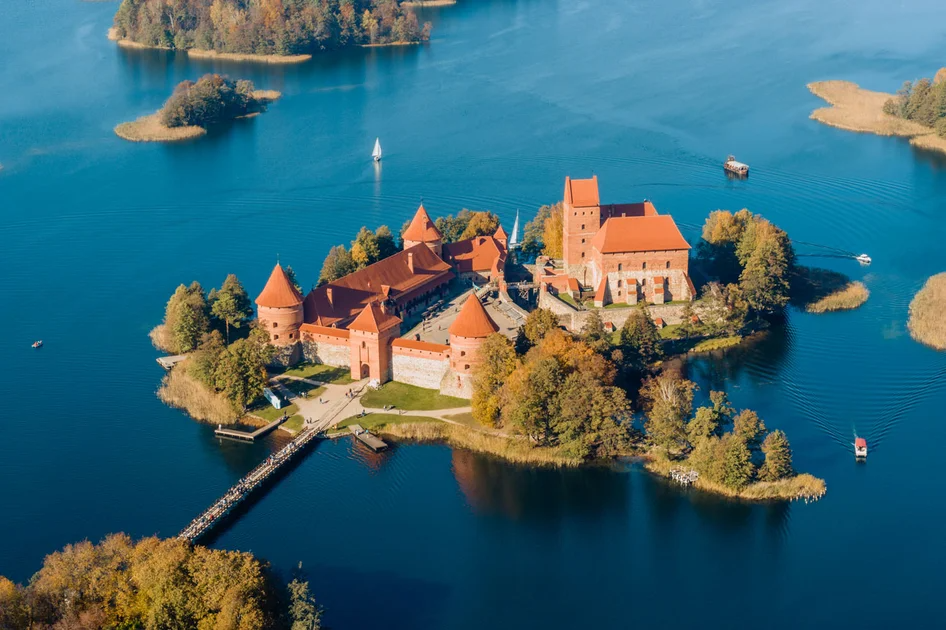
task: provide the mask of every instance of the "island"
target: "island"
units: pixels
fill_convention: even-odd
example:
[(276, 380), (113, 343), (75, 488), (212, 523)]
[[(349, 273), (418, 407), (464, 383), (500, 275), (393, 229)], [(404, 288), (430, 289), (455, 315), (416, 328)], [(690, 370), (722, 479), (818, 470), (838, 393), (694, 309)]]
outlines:
[(847, 130), (872, 133), (887, 136), (899, 136), (909, 138), (911, 145), (932, 151), (946, 152), (946, 111), (940, 103), (946, 102), (946, 67), (938, 71), (933, 79), (921, 79), (915, 82), (908, 81), (894, 94), (866, 90), (851, 82), (834, 80), (811, 83), (807, 86), (812, 93), (830, 103), (831, 107), (815, 109), (809, 117), (825, 124)]
[(405, 8), (396, 0), (301, 0), (294, 2), (256, 4), (248, 7), (239, 0), (122, 0), (108, 36), (124, 47), (162, 49), (186, 51), (190, 57), (271, 63), (299, 63), (322, 51), (362, 46), (405, 45), (429, 41), (431, 23), (420, 25), (414, 12)]
[(222, 550), (193, 545), (179, 538), (165, 539), (150, 537), (135, 542), (126, 534), (111, 534), (97, 544), (85, 541), (70, 545), (47, 556), (41, 568), (26, 585), (19, 585), (0, 575), (0, 628), (238, 628), (246, 630), (321, 629), (323, 611), (309, 591), (309, 584), (301, 570), (296, 571), (288, 583), (280, 582), (268, 564), (246, 552)]
[(160, 110), (153, 114), (142, 117), (133, 122), (121, 123), (113, 129), (120, 138), (136, 142), (173, 142), (199, 137), (207, 133), (207, 127), (257, 115), (265, 111), (268, 104), (282, 95), (276, 90), (256, 90), (252, 82), (245, 80), (234, 81), (217, 74), (209, 74), (202, 77), (196, 82), (184, 81), (177, 85), (172, 95)]
[(795, 471), (789, 438), (748, 409), (736, 410), (722, 390), (697, 396), (698, 386), (681, 375), (680, 356), (721, 350), (761, 336), (792, 304), (818, 312), (858, 306), (867, 293), (840, 273), (798, 267), (789, 235), (766, 219), (748, 210), (711, 212), (693, 256), (671, 215), (659, 213), (652, 203), (600, 204), (596, 179), (567, 180), (564, 201), (541, 208), (527, 226), (520, 248), (492, 212), (464, 210), (433, 220), (422, 203), (396, 236), (388, 226), (362, 227), (350, 243), (332, 246), (311, 289), (305, 293), (291, 267), (276, 264), (253, 304), (234, 275), (207, 295), (198, 283), (178, 287), (152, 337), (156, 346), (185, 358), (169, 369), (158, 396), (194, 417), (219, 424), (258, 421), (289, 425), (301, 446), (320, 432), (337, 438), (350, 433), (338, 430), (355, 424), (392, 439), (437, 440), (529, 465), (575, 466), (631, 457), (670, 480), (743, 500), (815, 500), (825, 493), (824, 481)]
[(931, 276), (911, 302), (909, 310), (908, 328), (912, 337), (917, 341), (938, 350), (946, 350), (946, 318), (943, 314), (946, 310), (946, 272)]

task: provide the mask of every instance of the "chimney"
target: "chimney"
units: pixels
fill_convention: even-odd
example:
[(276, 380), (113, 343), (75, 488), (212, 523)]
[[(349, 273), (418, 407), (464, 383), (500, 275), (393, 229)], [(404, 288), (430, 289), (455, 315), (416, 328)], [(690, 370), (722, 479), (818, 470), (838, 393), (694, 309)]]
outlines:
[(326, 287), (326, 293), (327, 299), (330, 305), (334, 308), (333, 299), (333, 290), (331, 286)]
[(408, 252), (407, 257), (407, 264), (410, 271), (413, 275), (414, 271), (413, 254), (412, 252)]

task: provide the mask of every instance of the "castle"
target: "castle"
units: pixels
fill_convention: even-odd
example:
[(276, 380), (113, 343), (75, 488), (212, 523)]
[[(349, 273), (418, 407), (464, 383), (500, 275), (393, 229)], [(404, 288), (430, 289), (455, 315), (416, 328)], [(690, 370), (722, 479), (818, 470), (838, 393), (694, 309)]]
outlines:
[(259, 324), (270, 333), (270, 342), (280, 350), (278, 362), (289, 364), (302, 360), (348, 368), (354, 380), (367, 378), (380, 384), (392, 379), (469, 398), (471, 390), (469, 378), (477, 359), (477, 350), (486, 337), (499, 329), (474, 293), (469, 296), (449, 330), (449, 345), (400, 338), (403, 319), (421, 312), (447, 296), (449, 282), (456, 276), (484, 281), (501, 280), (508, 239), (501, 227), (492, 235), (444, 245), (441, 234), (421, 204), (403, 237), (404, 250), (341, 278), (313, 289), (304, 297), (293, 284), (282, 267), (277, 263), (256, 302)]
[(563, 257), (560, 267), (547, 258), (540, 258), (536, 266), (535, 281), (543, 289), (553, 288), (577, 298), (583, 289), (593, 290), (595, 307), (618, 303), (633, 305), (643, 301), (653, 304), (692, 300), (696, 292), (689, 276), (689, 245), (683, 237), (671, 216), (659, 214), (652, 202), (601, 205), (599, 195), (597, 175), (590, 179), (573, 179), (566, 177), (562, 206), (563, 220)]

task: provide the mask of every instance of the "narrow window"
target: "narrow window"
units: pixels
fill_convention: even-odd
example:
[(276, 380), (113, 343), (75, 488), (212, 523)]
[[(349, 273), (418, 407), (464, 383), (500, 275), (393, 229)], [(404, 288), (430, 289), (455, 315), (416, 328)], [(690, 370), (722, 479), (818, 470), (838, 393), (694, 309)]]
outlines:
[(671, 264), (670, 261), (667, 261), (666, 264), (666, 269), (670, 269)]
[(585, 252), (582, 252), (581, 254), (581, 258), (584, 258), (585, 256)]
[(278, 325), (277, 322), (273, 322), (272, 328), (277, 328)]
[(366, 346), (366, 344), (363, 340), (361, 346), (363, 348), (367, 347)]
[(647, 264), (648, 263), (644, 262), (642, 264), (642, 270), (646, 270), (647, 268)]
[(585, 224), (581, 224), (581, 229), (584, 230), (585, 230)]
[(465, 364), (464, 367), (465, 370), (469, 370), (470, 369), (470, 365), (469, 364)]
[(619, 290), (622, 286), (622, 280), (618, 279), (617, 282), (617, 287)]
[(623, 264), (621, 263), (619, 263), (617, 269), (619, 272), (623, 270)]
[(461, 351), (460, 355), (461, 357), (466, 355), (466, 352), (465, 351)]
[(293, 337), (293, 333), (290, 333), (289, 335), (289, 339), (292, 339)]
[(585, 238), (582, 238), (581, 241), (582, 244), (585, 244), (586, 240)]
[(273, 335), (273, 339), (276, 340), (280, 339), (278, 334), (277, 335)]

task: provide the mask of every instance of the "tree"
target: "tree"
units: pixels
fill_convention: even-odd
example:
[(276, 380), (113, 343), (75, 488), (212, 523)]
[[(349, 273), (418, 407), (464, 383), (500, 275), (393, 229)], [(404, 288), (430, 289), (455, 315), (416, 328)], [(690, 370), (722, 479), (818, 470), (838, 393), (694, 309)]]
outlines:
[(625, 321), (620, 332), (619, 341), (627, 367), (633, 371), (642, 371), (662, 355), (659, 332), (644, 306), (633, 311)]
[(472, 212), (468, 222), (459, 239), (464, 240), (474, 238), (478, 236), (486, 236), (493, 235), (497, 230), (500, 224), (498, 216), (488, 211)]
[(351, 245), (351, 256), (357, 268), (362, 268), (380, 260), (380, 246), (376, 234), (362, 226)]
[(524, 260), (529, 261), (533, 260), (542, 253), (544, 246), (545, 221), (552, 215), (553, 205), (544, 205), (539, 208), (535, 217), (530, 221), (525, 224), (523, 231), (523, 237), (520, 244), (520, 251)]
[(269, 343), (268, 332), (259, 328), (254, 328), (248, 339), (239, 339), (225, 349), (219, 356), (215, 372), (215, 387), (239, 408), (245, 410), (248, 405), (262, 395), (267, 379), (266, 365), (272, 360), (275, 350)]
[(523, 328), (525, 336), (532, 345), (536, 345), (552, 330), (560, 329), (561, 326), (556, 315), (551, 310), (540, 308), (530, 312), (525, 321)]
[(295, 578), (287, 586), (290, 597), (290, 604), (289, 615), (291, 622), (291, 630), (321, 630), (322, 609), (316, 602), (309, 590), (308, 582)]
[(755, 468), (752, 462), (751, 454), (745, 442), (733, 433), (725, 434), (720, 442), (723, 460), (723, 473), (721, 483), (734, 490), (741, 490), (750, 483), (755, 472)]
[(761, 448), (765, 456), (765, 461), (759, 471), (759, 478), (764, 481), (775, 481), (792, 476), (794, 472), (792, 464), (792, 451), (786, 436), (780, 429), (767, 434)]
[(472, 376), (472, 413), (475, 420), (485, 426), (497, 426), (501, 417), (502, 407), (502, 386), (506, 379), (516, 368), (518, 363), (515, 351), (510, 341), (505, 336), (495, 333), (485, 339), (478, 352), (479, 362), (474, 365)]
[(540, 446), (550, 446), (555, 444), (555, 438), (552, 428), (552, 423), (556, 409), (556, 394), (563, 379), (561, 368), (554, 358), (537, 353), (524, 363), (522, 368), (515, 371), (509, 376), (505, 387), (508, 400), (515, 400), (514, 404), (503, 406), (503, 425), (514, 428), (531, 439)]
[(685, 448), (687, 444), (686, 422), (692, 409), (692, 402), (696, 384), (671, 372), (664, 372), (646, 380), (639, 394), (644, 402), (647, 419), (644, 428), (655, 445), (664, 449), (668, 452)]
[(375, 237), (379, 251), (379, 260), (385, 259), (397, 252), (398, 248), (393, 235), (389, 227), (385, 225), (380, 225), (375, 232)]
[(195, 349), (203, 336), (210, 328), (206, 298), (201, 285), (195, 281), (189, 286), (180, 285), (169, 300), (166, 307), (164, 324), (166, 333), (167, 350), (176, 354), (181, 354), (189, 352)]
[(543, 224), (542, 240), (544, 245), (542, 251), (543, 255), (553, 258), (561, 258), (563, 255), (563, 213), (561, 202), (552, 206), (548, 217)]
[(733, 434), (743, 441), (751, 451), (757, 451), (760, 445), (766, 429), (764, 424), (755, 411), (749, 410), (743, 410), (733, 419)]
[(253, 313), (251, 302), (244, 288), (237, 277), (233, 274), (229, 274), (225, 280), (220, 290), (213, 293), (213, 298), (211, 302), (211, 312), (213, 316), (225, 323), (226, 340), (229, 344), (229, 326), (239, 328), (241, 324), (250, 318)]
[(324, 261), (320, 275), (319, 284), (332, 282), (355, 271), (357, 267), (350, 252), (341, 244), (330, 249)]
[(597, 310), (591, 310), (582, 329), (582, 340), (596, 351), (603, 354), (611, 349), (611, 336), (605, 329), (604, 324)]
[(297, 279), (296, 273), (290, 264), (285, 269), (285, 274), (292, 285), (301, 293), (303, 292), (302, 288)]
[(254, 84), (249, 81), (234, 81), (217, 74), (206, 74), (195, 83), (191, 81), (182, 81), (160, 111), (161, 122), (168, 127), (176, 127), (193, 125), (205, 127), (209, 125), (231, 120), (264, 109), (266, 104), (254, 98)]
[(438, 217), (435, 221), (435, 226), (440, 232), (445, 243), (452, 243), (463, 239), (463, 235), (474, 213), (467, 209), (461, 209), (456, 216), (450, 215), (443, 217)]
[(195, 378), (206, 386), (212, 388), (216, 388), (216, 371), (219, 360), (226, 347), (223, 339), (218, 330), (214, 330), (203, 336), (201, 343), (192, 355), (187, 363), (187, 371)]

